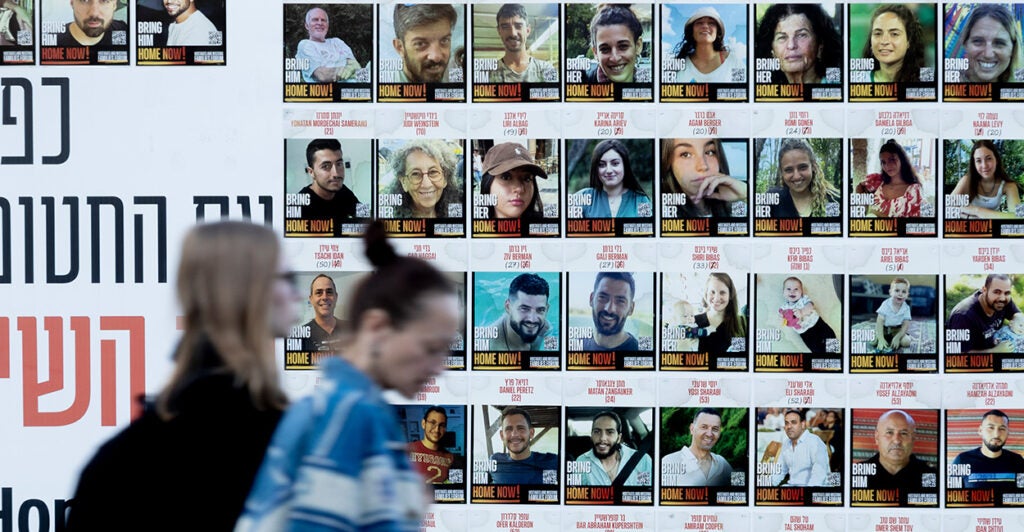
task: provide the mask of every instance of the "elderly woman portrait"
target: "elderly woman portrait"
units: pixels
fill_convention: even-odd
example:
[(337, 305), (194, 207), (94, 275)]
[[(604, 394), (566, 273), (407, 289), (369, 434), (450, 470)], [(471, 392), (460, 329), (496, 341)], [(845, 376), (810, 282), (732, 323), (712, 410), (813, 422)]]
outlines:
[(809, 83), (840, 83), (840, 78), (830, 79), (826, 77), (828, 68), (841, 68), (843, 55), (843, 44), (833, 19), (820, 4), (773, 4), (766, 10), (759, 23), (755, 35), (755, 58), (777, 58), (780, 69), (772, 72), (772, 83), (804, 84)]
[(400, 195), (401, 199), (394, 207), (394, 219), (453, 217), (451, 206), (457, 204), (460, 216), (464, 200), (463, 181), (457, 170), (463, 167), (460, 163), (461, 149), (458, 144), (436, 139), (417, 139), (401, 144), (387, 155), (387, 168), (393, 177), (392, 183), (383, 190), (384, 194)]

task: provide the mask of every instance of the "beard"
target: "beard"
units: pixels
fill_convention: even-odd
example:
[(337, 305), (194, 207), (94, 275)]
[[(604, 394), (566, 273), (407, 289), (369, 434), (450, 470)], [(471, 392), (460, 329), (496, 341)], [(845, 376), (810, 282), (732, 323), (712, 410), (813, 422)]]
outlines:
[[(84, 34), (93, 38), (102, 36), (109, 28), (111, 26), (112, 20), (104, 20), (98, 17), (92, 17), (83, 21), (78, 25)], [(92, 21), (99, 21), (102, 25), (95, 27), (87, 26), (85, 25)]]
[[(603, 335), (609, 336), (617, 334), (622, 331), (626, 320), (614, 314), (608, 313), (604, 311), (595, 311), (593, 314), (594, 325), (597, 332)], [(605, 319), (615, 319), (614, 323), (606, 326), (602, 324)]]
[(598, 451), (596, 445), (593, 449), (593, 454), (599, 459), (603, 459), (613, 455), (619, 451), (621, 447), (621, 443), (617, 443), (612, 445), (607, 453), (601, 453)]
[(998, 442), (998, 440), (988, 440), (984, 442), (984, 446), (990, 451), (994, 453), (1001, 452), (1006, 442)]
[[(525, 320), (517, 321), (510, 320), (509, 323), (514, 332), (526, 343), (532, 343), (540, 333), (542, 329), (542, 324), (539, 322), (534, 322)], [(525, 332), (523, 326), (525, 324), (536, 325), (535, 332), (529, 333)]]

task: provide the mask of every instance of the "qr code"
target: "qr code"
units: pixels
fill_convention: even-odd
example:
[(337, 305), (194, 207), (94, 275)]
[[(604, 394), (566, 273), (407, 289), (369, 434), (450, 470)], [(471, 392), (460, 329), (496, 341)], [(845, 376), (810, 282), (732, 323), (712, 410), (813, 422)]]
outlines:
[(367, 218), (371, 216), (371, 205), (364, 203), (357, 203), (355, 209), (356, 217), (361, 218)]
[(923, 203), (921, 207), (921, 217), (935, 217), (935, 208), (933, 204), (929, 203)]
[(653, 77), (652, 74), (652, 70), (650, 66), (644, 66), (646, 67), (641, 67), (636, 70), (634, 78), (634, 81), (638, 83), (650, 83)]
[(641, 336), (638, 340), (638, 349), (642, 351), (648, 351), (653, 350), (653, 336)]
[(19, 30), (16, 37), (17, 45), (22, 46), (27, 46), (32, 45), (32, 32), (28, 30)]
[(642, 486), (650, 486), (652, 483), (652, 473), (649, 471), (638, 471), (636, 474), (636, 481), (637, 485)]
[(461, 351), (465, 349), (464, 344), (464, 340), (461, 334), (450, 343), (449, 349), (453, 351)]
[(448, 475), (448, 479), (451, 483), (460, 484), (463, 482), (463, 469), (450, 469)]
[(553, 351), (558, 349), (558, 336), (548, 336), (544, 338), (543, 346), (545, 350)]
[(730, 476), (730, 485), (735, 486), (746, 486), (745, 472), (733, 471)]
[(653, 216), (653, 207), (651, 203), (642, 203), (637, 206), (638, 217), (649, 217)]
[(731, 340), (730, 345), (727, 351), (730, 352), (746, 352), (746, 337), (732, 337)]
[(1016, 487), (1019, 488), (1024, 488), (1024, 473), (1018, 473), (1016, 476)]
[(369, 67), (365, 67), (360, 69), (355, 72), (355, 81), (361, 83), (369, 83), (371, 80), (371, 73)]
[(122, 30), (117, 31), (112, 31), (111, 34), (112, 44), (116, 46), (122, 46), (127, 45), (127, 32)]
[(731, 203), (731, 217), (745, 217), (747, 214), (747, 203), (744, 201), (736, 201)]
[(542, 476), (542, 484), (558, 484), (558, 470), (552, 470), (548, 469), (543, 471)]
[(738, 83), (746, 81), (746, 70), (743, 68), (733, 68), (730, 73), (730, 78), (731, 82)]
[(543, 74), (543, 78), (545, 82), (549, 82), (553, 83), (559, 81), (558, 77), (558, 71), (554, 68), (544, 70)]
[(452, 67), (449, 72), (449, 81), (455, 83), (460, 83), (464, 81), (464, 70), (460, 67)]
[(935, 488), (936, 484), (937, 474), (935, 473), (923, 473), (921, 480), (921, 488)]
[(841, 215), (840, 206), (838, 202), (830, 202), (826, 204), (825, 211), (825, 217), (838, 217)]
[(826, 72), (825, 76), (824, 83), (841, 83), (841, 68), (835, 67), (829, 67), (831, 68), (826, 68)]
[(1015, 208), (1015, 216), (1019, 218), (1020, 218), (1024, 217), (1024, 203), (1019, 203)]
[(463, 204), (448, 204), (448, 217), (453, 218), (461, 218), (463, 215)]
[(1016, 69), (1014, 72), (1014, 79), (1018, 80), (1024, 78), (1024, 68), (1019, 68), (1021, 69)]
[(840, 486), (842, 473), (838, 472), (830, 472), (827, 477), (825, 485), (829, 487), (835, 487)]
[(871, 80), (871, 71), (863, 70), (850, 71), (850, 82), (855, 83), (869, 83)]
[(545, 204), (543, 211), (543, 218), (558, 218), (558, 205), (554, 204)]
[(830, 338), (825, 340), (825, 346), (826, 352), (831, 353), (840, 353), (840, 344), (838, 339), (834, 338)]
[(222, 31), (216, 30), (208, 32), (208, 41), (209, 45), (218, 46), (223, 45), (223, 35)]
[(921, 67), (919, 74), (919, 80), (922, 82), (935, 82), (935, 69), (932, 67)]

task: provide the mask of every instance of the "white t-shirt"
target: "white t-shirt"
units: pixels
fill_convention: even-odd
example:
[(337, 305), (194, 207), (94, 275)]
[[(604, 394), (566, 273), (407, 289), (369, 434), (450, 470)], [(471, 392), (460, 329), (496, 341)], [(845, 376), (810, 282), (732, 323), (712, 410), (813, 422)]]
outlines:
[(314, 71), (321, 67), (329, 67), (336, 68), (346, 65), (349, 59), (356, 59), (350, 47), (338, 38), (328, 38), (323, 43), (307, 39), (300, 41), (296, 51), (296, 59), (306, 59), (308, 67), (302, 70), (303, 80), (308, 83), (314, 83), (319, 82), (313, 76)]
[(168, 29), (167, 46), (207, 46), (217, 44), (217, 42), (211, 42), (211, 34), (218, 31), (214, 25), (201, 11), (197, 10), (182, 23), (171, 23)]
[(893, 306), (891, 297), (882, 302), (876, 312), (880, 315), (884, 317), (884, 326), (889, 327), (894, 327), (902, 325), (904, 321), (911, 321), (910, 304), (905, 300), (898, 311)]

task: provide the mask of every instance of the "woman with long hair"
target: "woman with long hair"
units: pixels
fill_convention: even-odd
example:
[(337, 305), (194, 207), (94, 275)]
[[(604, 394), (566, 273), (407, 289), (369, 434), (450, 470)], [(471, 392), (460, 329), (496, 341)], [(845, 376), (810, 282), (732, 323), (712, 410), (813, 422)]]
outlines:
[(1003, 83), (1017, 81), (1015, 73), (1022, 65), (1019, 25), (1014, 16), (1006, 6), (1001, 4), (975, 4), (971, 9), (969, 17), (960, 34), (959, 45), (968, 61), (967, 69), (961, 72), (959, 81), (980, 83), (997, 82)]
[(767, 193), (779, 193), (779, 203), (773, 206), (771, 216), (777, 218), (822, 217), (826, 215), (826, 208), (829, 203), (840, 201), (840, 193), (827, 179), (813, 150), (806, 140), (797, 138), (788, 138), (783, 140), (778, 153), (778, 162), (775, 187), (769, 189)]
[(593, 54), (598, 64), (587, 73), (587, 81), (593, 83), (630, 83), (635, 82), (636, 66), (643, 49), (642, 26), (635, 13), (627, 6), (619, 4), (606, 4), (599, 8), (590, 23), (590, 41)]
[[(710, 6), (703, 6), (696, 9), (684, 25), (683, 39), (673, 48), (674, 58), (685, 59), (684, 67), (675, 73), (674, 83), (712, 83), (746, 82), (746, 67), (743, 53), (735, 53), (725, 45), (725, 26), (718, 11)], [(743, 73), (741, 80), (733, 76), (736, 70)]]
[(582, 205), (584, 218), (622, 218), (650, 216), (652, 212), (650, 199), (635, 176), (631, 165), (629, 151), (623, 142), (615, 139), (607, 139), (597, 144), (592, 153), (590, 168), (590, 186), (575, 193), (578, 199), (578, 205)]
[(547, 173), (529, 155), (526, 147), (517, 143), (509, 142), (495, 145), (489, 149), (481, 165), (483, 172), (480, 184), (479, 194), (486, 196), (493, 196), (493, 205), (487, 205), (488, 219), (521, 219), (525, 221), (535, 221), (543, 218), (543, 205), (537, 181), (537, 175), (547, 180)]
[(378, 221), (369, 226), (365, 235), (366, 256), (375, 269), (354, 288), (348, 308), (348, 322), (352, 327), (350, 338), (336, 358), (327, 359), (322, 368), (322, 379), (313, 395), (293, 405), (275, 433), (236, 531), (328, 528), (342, 530), (417, 530), (427, 508), (424, 480), (410, 463), (404, 429), (383, 392), (391, 389), (410, 399), (441, 372), (460, 329), (460, 307), (456, 290), (448, 278), (428, 263), (415, 258), (398, 255), (387, 241), (384, 225)]
[(461, 205), (464, 201), (461, 175), (456, 169), (460, 167), (458, 158), (449, 144), (440, 139), (417, 139), (404, 144), (389, 156), (388, 164), (395, 178), (387, 193), (401, 196), (400, 205), (396, 206), (394, 218), (399, 219), (428, 218), (449, 218), (449, 206), (455, 204)]
[(886, 4), (876, 8), (871, 17), (870, 33), (861, 53), (861, 57), (874, 59), (871, 82), (920, 82), (920, 72), (925, 60), (924, 29), (912, 10), (904, 4)]
[[(194, 227), (185, 237), (177, 278), (177, 291), (185, 328), (173, 355), (175, 366), (169, 381), (138, 419), (101, 447), (82, 472), (70, 511), (67, 530), (186, 530), (196, 528), (196, 516), (202, 516), (202, 529), (230, 530), (239, 514), (271, 437), (288, 402), (278, 383), (273, 337), (284, 337), (297, 318), (301, 295), (283, 261), (276, 236), (266, 227), (237, 222), (222, 222)], [(187, 509), (189, 511), (158, 511), (154, 505)]]
[(699, 352), (722, 353), (729, 351), (734, 338), (745, 338), (747, 331), (746, 318), (739, 312), (739, 304), (734, 283), (728, 274), (715, 272), (710, 274), (705, 284), (705, 289), (703, 300), (704, 312), (694, 316), (698, 327), (713, 329), (711, 334), (699, 338), (698, 347)]
[(879, 148), (879, 158), (882, 172), (867, 175), (855, 188), (856, 193), (873, 194), (872, 204), (869, 211), (872, 216), (897, 218), (902, 217), (920, 217), (921, 207), (924, 202), (924, 190), (909, 158), (902, 146), (891, 138)]
[(662, 193), (679, 194), (686, 194), (686, 203), (679, 208), (679, 217), (693, 218), (702, 217), (733, 217), (731, 203), (735, 201), (747, 201), (747, 188), (746, 183), (729, 176), (729, 168), (721, 140), (717, 139), (663, 139), (661, 153)]
[[(961, 177), (951, 195), (967, 195), (969, 204), (961, 209), (962, 216), (990, 219), (995, 218), (1019, 218), (1016, 213), (1020, 200), (1020, 192), (1017, 183), (1009, 177), (1003, 165), (1002, 157), (995, 143), (990, 140), (984, 139), (975, 142), (972, 147), (968, 175)], [(1005, 204), (1005, 210), (1001, 207)]]

